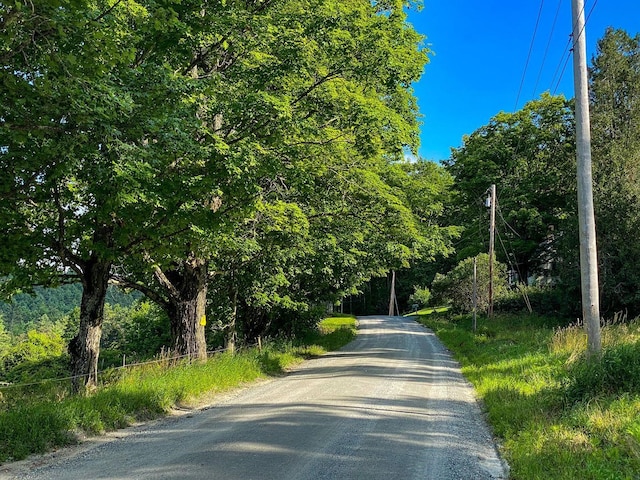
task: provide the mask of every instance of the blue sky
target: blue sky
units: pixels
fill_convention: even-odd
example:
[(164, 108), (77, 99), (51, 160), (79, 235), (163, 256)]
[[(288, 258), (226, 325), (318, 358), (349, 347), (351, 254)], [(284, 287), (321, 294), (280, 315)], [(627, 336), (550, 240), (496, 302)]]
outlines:
[[(463, 135), (472, 133), (501, 111), (514, 112), (546, 90), (573, 98), (572, 58), (567, 64), (562, 79), (558, 82), (564, 61), (569, 54), (567, 47), (571, 30), (571, 0), (484, 0), (424, 0), (424, 7), (421, 12), (410, 11), (409, 20), (420, 33), (427, 36), (426, 43), (433, 53), (422, 78), (415, 86), (423, 122), (419, 155), (426, 159), (439, 161), (449, 157), (451, 147), (461, 147)], [(585, 15), (593, 9), (587, 25), (587, 52), (590, 60), (595, 50), (595, 45), (608, 26), (624, 29), (632, 35), (640, 32), (640, 0), (585, 0)], [(524, 80), (523, 75), (541, 5), (541, 14)]]

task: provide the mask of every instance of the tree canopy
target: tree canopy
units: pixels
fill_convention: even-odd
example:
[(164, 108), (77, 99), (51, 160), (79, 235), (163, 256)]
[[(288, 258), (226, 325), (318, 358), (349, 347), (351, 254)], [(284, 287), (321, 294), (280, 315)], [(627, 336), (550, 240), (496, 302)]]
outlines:
[(416, 150), (418, 134), (417, 107), (411, 86), (419, 77), (429, 55), (420, 35), (407, 23), (404, 9), (417, 2), (394, 1), (280, 0), (230, 0), (207, 5), (194, 1), (35, 0), (27, 7), (17, 0), (0, 5), (0, 55), (3, 59), (0, 120), (0, 220), (5, 226), (0, 264), (4, 291), (80, 280), (82, 287), (78, 334), (71, 342), (72, 373), (89, 384), (94, 383), (108, 282), (114, 280), (139, 289), (168, 311), (177, 350), (190, 355), (203, 356), (207, 290), (216, 296), (215, 304), (235, 318), (239, 293), (244, 307), (258, 308), (271, 318), (277, 308), (298, 310), (323, 301), (334, 301), (371, 278), (421, 255), (429, 257), (447, 249), (451, 234), (434, 223), (439, 207), (421, 206), (395, 184), (406, 150)]
[(640, 249), (634, 239), (640, 235), (640, 186), (638, 179), (640, 172), (640, 35), (632, 36), (621, 30), (608, 29), (603, 38), (599, 40), (590, 71), (590, 85), (593, 140), (594, 193), (601, 286), (604, 310), (627, 308), (633, 312), (640, 312), (639, 294), (640, 276), (638, 269), (640, 262)]
[(499, 113), (487, 124), (465, 138), (463, 146), (453, 151), (451, 159), (447, 163), (447, 170), (453, 175), (457, 192), (455, 218), (458, 223), (467, 226), (457, 255), (462, 259), (487, 250), (488, 232), (488, 219), (484, 202), (489, 185), (496, 184), (498, 195), (498, 223), (505, 248), (496, 240), (496, 251), (498, 258), (518, 272), (525, 283), (540, 265), (539, 249), (542, 243), (575, 209), (575, 189), (573, 180), (575, 176), (574, 131), (571, 103), (563, 98), (544, 94), (540, 99), (529, 102), (516, 113)]

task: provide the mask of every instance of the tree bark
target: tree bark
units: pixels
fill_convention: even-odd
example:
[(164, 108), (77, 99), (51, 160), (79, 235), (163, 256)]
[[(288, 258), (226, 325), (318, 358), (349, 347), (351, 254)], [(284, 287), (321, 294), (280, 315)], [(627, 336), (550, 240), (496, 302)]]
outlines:
[[(167, 289), (169, 293), (168, 298), (167, 309), (171, 325), (175, 353), (181, 356), (187, 356), (192, 359), (207, 359), (205, 334), (207, 283), (207, 264), (204, 259), (192, 258), (164, 274), (156, 271), (156, 278), (167, 287), (166, 282), (170, 282), (171, 287)], [(159, 279), (160, 274), (165, 278)]]
[(104, 307), (111, 270), (112, 262), (94, 258), (83, 264), (82, 275), (83, 290), (80, 309), (80, 322), (78, 334), (70, 341), (69, 348), (71, 360), (72, 387), (74, 392), (79, 392), (83, 384), (86, 389), (94, 388), (97, 384), (97, 372), (100, 343), (104, 313)]

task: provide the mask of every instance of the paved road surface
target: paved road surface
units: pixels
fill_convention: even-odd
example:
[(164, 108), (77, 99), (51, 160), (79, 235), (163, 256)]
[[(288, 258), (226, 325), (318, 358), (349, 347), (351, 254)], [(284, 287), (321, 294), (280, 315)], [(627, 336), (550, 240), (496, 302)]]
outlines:
[(398, 317), (362, 317), (358, 338), (343, 350), (309, 362), (290, 375), (246, 389), (215, 406), (186, 416), (171, 418), (119, 434), (120, 438), (96, 444), (37, 466), (31, 464), (29, 471), (15, 478), (44, 479), (181, 479), (189, 480), (220, 479), (239, 480), (260, 479), (289, 480), (333, 479), (393, 479), (474, 480), (506, 478), (492, 438), (482, 419), (471, 388), (463, 379), (456, 364), (432, 333), (409, 319)]

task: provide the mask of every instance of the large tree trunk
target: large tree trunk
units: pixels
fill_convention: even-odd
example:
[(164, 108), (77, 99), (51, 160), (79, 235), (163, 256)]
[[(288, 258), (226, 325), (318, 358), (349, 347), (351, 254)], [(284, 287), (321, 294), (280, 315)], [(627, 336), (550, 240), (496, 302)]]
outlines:
[(207, 287), (207, 263), (202, 259), (192, 258), (173, 269), (162, 274), (156, 270), (156, 277), (169, 292), (167, 306), (167, 310), (170, 320), (175, 352), (179, 355), (195, 359), (206, 359), (207, 355), (206, 351), (205, 330), (206, 319), (205, 314)]
[(94, 388), (97, 384), (97, 371), (100, 343), (104, 313), (104, 307), (111, 270), (111, 262), (93, 258), (83, 265), (83, 290), (81, 302), (79, 333), (70, 341), (69, 350), (71, 358), (71, 369), (73, 390), (78, 393), (83, 385), (89, 389)]

